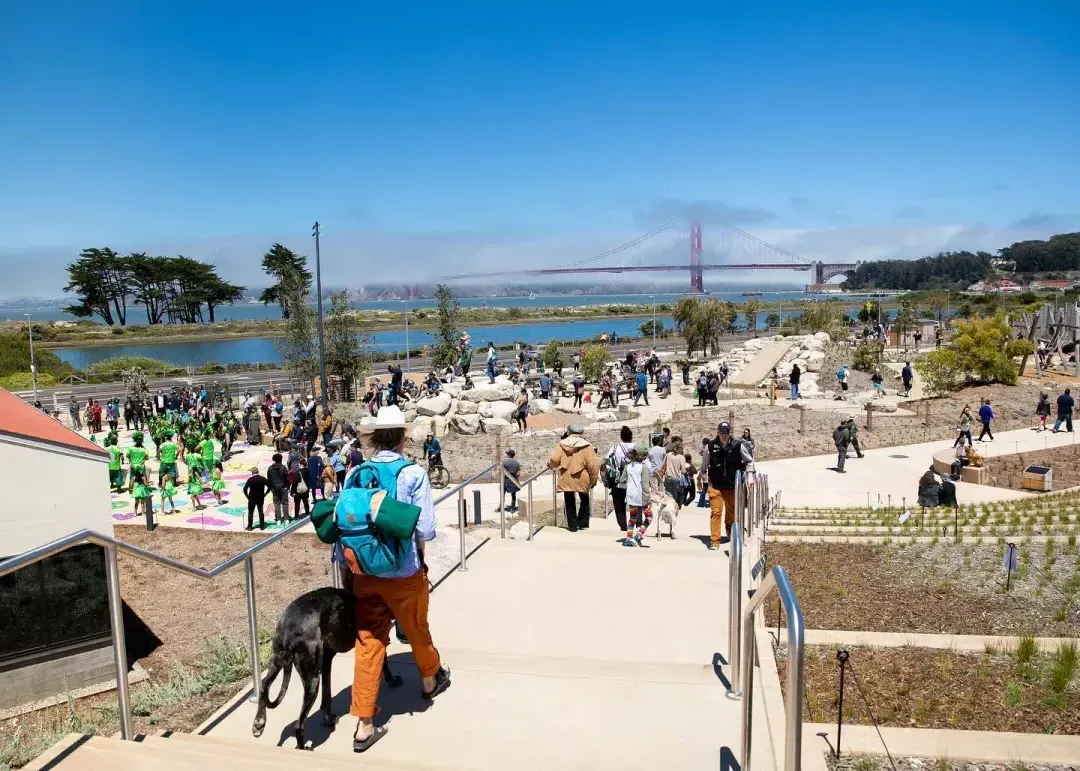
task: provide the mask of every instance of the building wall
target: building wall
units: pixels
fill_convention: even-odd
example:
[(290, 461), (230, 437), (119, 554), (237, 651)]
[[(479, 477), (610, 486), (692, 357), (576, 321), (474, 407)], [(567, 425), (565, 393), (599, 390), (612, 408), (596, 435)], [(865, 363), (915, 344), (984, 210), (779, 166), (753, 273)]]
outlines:
[(14, 443), (0, 440), (0, 467), (6, 480), (4, 505), (0, 506), (0, 557), (18, 554), (82, 529), (92, 529), (107, 535), (113, 535), (111, 503), (106, 460), (98, 460), (46, 445)]

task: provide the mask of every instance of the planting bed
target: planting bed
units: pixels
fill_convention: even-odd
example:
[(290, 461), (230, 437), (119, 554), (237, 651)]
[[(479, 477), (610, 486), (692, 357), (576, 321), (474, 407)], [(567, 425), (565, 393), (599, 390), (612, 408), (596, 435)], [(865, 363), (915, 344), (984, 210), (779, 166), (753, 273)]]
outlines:
[[(957, 544), (942, 539), (936, 544), (767, 543), (766, 552), (769, 563), (783, 565), (791, 578), (809, 629), (1018, 636), (1022, 635), (1074, 637), (1080, 635), (1080, 565), (1076, 538), (1070, 542), (1030, 542), (1018, 539), (1019, 570), (1012, 575), (1009, 592), (1005, 592), (1004, 542), (967, 540)], [(770, 601), (766, 606), (766, 623), (776, 626), (777, 607)]]
[(844, 756), (838, 760), (830, 755), (826, 758), (830, 771), (1080, 771), (1080, 764), (1067, 766), (1025, 763), (1019, 761), (1008, 763), (968, 762), (942, 757), (933, 758), (905, 757), (896, 757), (890, 758), (884, 755), (866, 755)]
[[(877, 724), (898, 727), (1080, 735), (1080, 681), (1077, 677), (1078, 657), (1076, 645), (1066, 646), (1052, 654), (1040, 652), (1030, 639), (1022, 641), (1017, 650), (1005, 651), (992, 648), (978, 654), (913, 648), (879, 649), (858, 647), (850, 649), (844, 700), (844, 723), (865, 725)], [(839, 672), (835, 647), (813, 646), (805, 651), (805, 718), (808, 722), (835, 723), (837, 716)], [(786, 651), (782, 648), (777, 652), (781, 684), (785, 684)]]
[(993, 486), (1015, 489), (1022, 489), (1021, 485), (1022, 473), (1027, 466), (1032, 465), (1051, 467), (1053, 471), (1053, 488), (1059, 490), (1080, 486), (1080, 446), (1073, 445), (1049, 450), (988, 458), (985, 463), (990, 472)]

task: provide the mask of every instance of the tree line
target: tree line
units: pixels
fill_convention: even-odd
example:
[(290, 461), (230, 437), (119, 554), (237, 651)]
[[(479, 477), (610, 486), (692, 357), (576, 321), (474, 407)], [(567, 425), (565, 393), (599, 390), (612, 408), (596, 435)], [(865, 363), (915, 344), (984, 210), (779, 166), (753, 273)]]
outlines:
[[(978, 281), (994, 277), (994, 255), (987, 252), (958, 251), (942, 253), (914, 260), (896, 259), (861, 263), (844, 285), (849, 289), (896, 289), (903, 290), (964, 289)], [(1021, 241), (999, 250), (997, 258), (1004, 261), (1008, 269), (1020, 274), (1051, 273), (1080, 270), (1080, 233), (1058, 234), (1046, 240)]]

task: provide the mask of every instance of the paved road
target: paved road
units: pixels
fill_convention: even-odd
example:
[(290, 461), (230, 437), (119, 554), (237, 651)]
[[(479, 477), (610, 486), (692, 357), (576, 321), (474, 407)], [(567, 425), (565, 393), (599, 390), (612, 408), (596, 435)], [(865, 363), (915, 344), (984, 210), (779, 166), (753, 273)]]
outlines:
[[(274, 369), (223, 374), (169, 377), (153, 379), (147, 382), (152, 392), (199, 384), (228, 386), (242, 393), (249, 390), (258, 394), (274, 385), (290, 383), (289, 371), (281, 369)], [(83, 403), (87, 398), (108, 399), (117, 396), (122, 398), (126, 392), (122, 382), (110, 383), (63, 385), (38, 391), (38, 397), (47, 408), (55, 399), (61, 406), (68, 402), (72, 393)], [(639, 339), (628, 343), (621, 343), (611, 347), (613, 355), (622, 358), (626, 352), (634, 350), (644, 352), (652, 344), (648, 341)], [(427, 371), (431, 365), (430, 358), (412, 357), (411, 368), (414, 373)], [(742, 333), (723, 338), (724, 345), (729, 345), (748, 339), (753, 335)], [(658, 349), (662, 352), (671, 350), (678, 341), (670, 339), (659, 341)], [(33, 391), (27, 390), (14, 393), (27, 401), (33, 401)], [(385, 371), (385, 363), (375, 364), (376, 372)], [(477, 348), (478, 356), (483, 352)], [(404, 360), (398, 361), (404, 367)]]

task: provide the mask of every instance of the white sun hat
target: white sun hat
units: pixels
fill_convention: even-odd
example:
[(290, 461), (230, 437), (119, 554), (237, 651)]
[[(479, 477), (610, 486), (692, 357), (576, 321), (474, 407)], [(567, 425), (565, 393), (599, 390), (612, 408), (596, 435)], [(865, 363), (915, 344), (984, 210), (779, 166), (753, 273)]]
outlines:
[(405, 428), (406, 424), (403, 412), (398, 406), (388, 405), (380, 408), (374, 422), (360, 426), (359, 431), (363, 433), (370, 433), (379, 429)]

